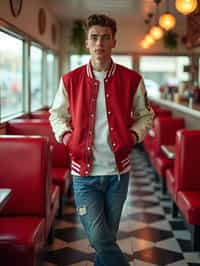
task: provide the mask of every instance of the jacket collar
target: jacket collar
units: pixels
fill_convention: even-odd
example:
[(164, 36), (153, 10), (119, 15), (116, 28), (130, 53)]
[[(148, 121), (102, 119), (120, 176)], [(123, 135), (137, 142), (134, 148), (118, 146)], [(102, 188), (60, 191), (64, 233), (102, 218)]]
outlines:
[[(111, 62), (108, 70), (106, 76), (106, 78), (108, 78), (114, 74), (116, 70), (116, 65), (111, 58)], [(89, 78), (94, 79), (94, 75), (92, 66), (91, 61), (86, 65), (87, 74)]]

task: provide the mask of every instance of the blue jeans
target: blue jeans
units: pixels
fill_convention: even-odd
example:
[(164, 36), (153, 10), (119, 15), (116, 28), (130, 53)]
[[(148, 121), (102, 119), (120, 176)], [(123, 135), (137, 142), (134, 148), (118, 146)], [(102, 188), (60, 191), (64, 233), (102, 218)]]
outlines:
[(120, 219), (124, 201), (126, 200), (129, 180), (129, 173), (125, 173), (120, 176), (116, 175), (100, 176), (91, 176), (85, 177), (73, 176), (73, 185), (76, 207), (82, 224), (91, 246), (95, 249), (96, 253), (95, 258), (95, 266), (129, 266), (128, 262), (116, 242)]

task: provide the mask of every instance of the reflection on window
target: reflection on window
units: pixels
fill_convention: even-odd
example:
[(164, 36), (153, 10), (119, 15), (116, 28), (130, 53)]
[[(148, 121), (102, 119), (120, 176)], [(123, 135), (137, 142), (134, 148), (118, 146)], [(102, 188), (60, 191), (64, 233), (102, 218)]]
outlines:
[(54, 88), (58, 85), (56, 83), (57, 78), (56, 71), (56, 59), (54, 54), (49, 52), (47, 55), (47, 96), (48, 102), (46, 103), (50, 106), (52, 104), (55, 91), (58, 88)]
[(184, 66), (190, 64), (190, 58), (187, 56), (141, 56), (140, 59), (140, 73), (143, 75), (148, 95), (151, 96), (159, 96), (159, 88), (162, 86), (166, 86), (177, 87), (179, 83), (184, 81), (188, 81), (190, 77), (188, 73), (184, 72)]
[(22, 82), (23, 60), (23, 41), (9, 35), (5, 33), (0, 31), (0, 90), (0, 108), (1, 118), (5, 118), (11, 116), (21, 113), (23, 111), (23, 107), (22, 90), (23, 86)]
[[(85, 55), (75, 55), (75, 54), (70, 56), (70, 70), (72, 70), (78, 67), (79, 66), (83, 65), (88, 63), (91, 57), (89, 54)], [(132, 57), (127, 55), (112, 55), (112, 58), (114, 62), (120, 64), (129, 68), (132, 69), (133, 67)]]
[(31, 47), (30, 54), (30, 58), (31, 86), (31, 111), (41, 108), (42, 104), (42, 49), (39, 48), (39, 47), (32, 45)]

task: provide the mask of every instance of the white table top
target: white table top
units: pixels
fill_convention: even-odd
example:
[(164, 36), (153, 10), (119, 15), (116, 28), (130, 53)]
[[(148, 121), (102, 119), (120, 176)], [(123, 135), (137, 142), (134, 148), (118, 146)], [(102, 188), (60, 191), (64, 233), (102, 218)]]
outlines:
[(11, 189), (4, 188), (0, 188), (0, 209), (3, 208), (3, 207), (11, 195), (12, 192)]

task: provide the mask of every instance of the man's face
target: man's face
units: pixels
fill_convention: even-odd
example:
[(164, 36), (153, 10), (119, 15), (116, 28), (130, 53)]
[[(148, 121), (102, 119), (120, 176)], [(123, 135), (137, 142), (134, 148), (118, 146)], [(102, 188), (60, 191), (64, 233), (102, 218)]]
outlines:
[(113, 36), (112, 33), (111, 29), (109, 27), (105, 27), (99, 26), (96, 25), (89, 28), (86, 41), (86, 48), (88, 48), (91, 55), (93, 59), (98, 60), (109, 60), (111, 55), (112, 48), (114, 48), (116, 44), (116, 41)]

